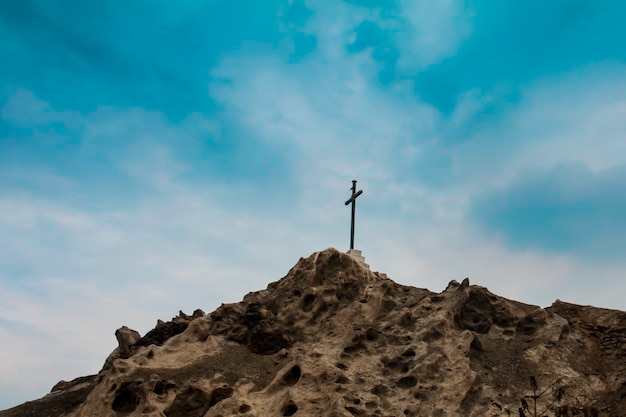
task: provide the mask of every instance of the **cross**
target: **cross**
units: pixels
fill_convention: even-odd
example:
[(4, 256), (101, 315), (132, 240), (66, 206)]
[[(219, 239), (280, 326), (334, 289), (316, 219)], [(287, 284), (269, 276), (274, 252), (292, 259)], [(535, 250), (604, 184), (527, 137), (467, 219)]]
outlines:
[(357, 180), (352, 180), (353, 185), (351, 189), (352, 193), (351, 197), (345, 203), (346, 206), (352, 203), (351, 212), (351, 226), (350, 249), (354, 249), (354, 240), (355, 218), (355, 214), (356, 198), (362, 194), (363, 190), (356, 191), (356, 186)]

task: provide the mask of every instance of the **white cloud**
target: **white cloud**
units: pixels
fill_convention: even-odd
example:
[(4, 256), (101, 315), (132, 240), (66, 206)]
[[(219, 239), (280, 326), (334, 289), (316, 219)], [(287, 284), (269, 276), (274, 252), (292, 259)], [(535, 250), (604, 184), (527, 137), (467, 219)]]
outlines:
[[(571, 73), (539, 79), (519, 89), (519, 101), (500, 108), (498, 117), (491, 120), (483, 118), (482, 111), (499, 95), (498, 90), (483, 92), (477, 89), (471, 90), (460, 96), (449, 124), (438, 126), (444, 133), (448, 128), (459, 129), (463, 137), (458, 142), (440, 143), (430, 149), (433, 157), (439, 154), (448, 155), (452, 161), (452, 176), (457, 184), (465, 184), (469, 191), (495, 187), (504, 187), (529, 172), (545, 170), (564, 164), (583, 164), (596, 172), (626, 164), (626, 143), (623, 139), (626, 134), (626, 93), (623, 66), (606, 64), (599, 66), (579, 69)], [(466, 122), (474, 120), (474, 125), (467, 129), (463, 127)]]
[[(307, 32), (315, 35), (318, 40), (318, 46), (327, 58), (334, 61), (343, 59), (347, 45), (354, 41), (354, 28), (365, 21), (376, 22), (393, 41), (393, 45), (399, 52), (398, 70), (404, 75), (413, 75), (425, 69), (429, 66), (455, 53), (463, 39), (470, 35), (472, 28), (472, 14), (461, 0), (443, 0), (435, 2), (422, 0), (400, 0), (395, 11), (394, 8), (373, 8), (353, 6), (346, 3), (332, 3), (321, 1), (307, 2), (314, 12), (312, 19), (307, 24)], [(379, 67), (373, 62), (363, 63), (360, 69), (363, 73), (376, 76)]]
[[(272, 58), (233, 57), (224, 61), (214, 73), (216, 81), (211, 87), (212, 95), (223, 103), (229, 118), (245, 126), (261, 140), (274, 146), (281, 146), (283, 151), (298, 169), (294, 171), (303, 187), (321, 192), (329, 187), (346, 187), (337, 180), (354, 177), (371, 182), (389, 181), (398, 167), (412, 163), (420, 148), (431, 141), (432, 129), (439, 115), (429, 106), (413, 100), (408, 86), (399, 86), (397, 90), (385, 91), (375, 85), (360, 69), (367, 56), (348, 56), (344, 54), (329, 66), (324, 57), (315, 60), (305, 68), (284, 65)], [(337, 69), (329, 72), (331, 66)]]
[(519, 112), (516, 116), (514, 127), (519, 128), (520, 139), (527, 143), (518, 161), (529, 166), (546, 168), (559, 163), (570, 163), (583, 162), (595, 171), (626, 163), (626, 142), (623, 138), (626, 134), (626, 78), (623, 65), (608, 65), (581, 69), (555, 79), (548, 79), (537, 82), (524, 95)]
[[(49, 124), (55, 122), (62, 122), (68, 127), (76, 127), (76, 120), (80, 118), (79, 112), (69, 111), (56, 111), (49, 106), (49, 104), (35, 97), (31, 91), (19, 88), (11, 95), (8, 100), (0, 109), (0, 118), (6, 122), (13, 124), (20, 127), (32, 127), (39, 128), (43, 125)], [(50, 134), (54, 133), (54, 129), (47, 129), (43, 132)]]
[(31, 91), (19, 89), (0, 110), (0, 117), (6, 122), (10, 122), (20, 126), (31, 126), (40, 123), (48, 123), (45, 113), (50, 110), (48, 104), (34, 97)]
[(400, 53), (399, 68), (405, 73), (413, 74), (455, 53), (461, 41), (471, 33), (471, 16), (465, 8), (464, 2), (459, 0), (422, 1), (410, 0), (401, 0), (400, 5), (406, 24), (401, 29), (401, 35), (397, 36), (397, 42)]

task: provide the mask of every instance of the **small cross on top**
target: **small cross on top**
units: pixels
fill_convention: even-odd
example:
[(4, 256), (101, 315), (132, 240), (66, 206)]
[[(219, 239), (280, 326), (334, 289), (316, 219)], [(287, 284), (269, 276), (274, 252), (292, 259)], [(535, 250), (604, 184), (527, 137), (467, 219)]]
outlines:
[(363, 190), (356, 191), (356, 187), (357, 179), (352, 181), (353, 184), (351, 189), (352, 193), (351, 197), (345, 203), (346, 206), (350, 204), (352, 205), (351, 210), (351, 225), (350, 246), (350, 250), (354, 249), (354, 242), (355, 220), (355, 214), (356, 198), (362, 194)]

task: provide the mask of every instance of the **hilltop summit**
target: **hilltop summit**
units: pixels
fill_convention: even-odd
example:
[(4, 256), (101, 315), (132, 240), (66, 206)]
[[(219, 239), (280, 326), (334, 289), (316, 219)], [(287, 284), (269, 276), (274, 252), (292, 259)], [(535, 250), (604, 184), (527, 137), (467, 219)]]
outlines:
[(570, 304), (558, 301), (546, 309), (498, 297), (483, 287), (452, 281), (442, 293), (400, 285), (350, 256), (331, 248), (300, 259), (287, 275), (263, 290), (247, 294), (240, 303), (222, 305), (209, 315), (198, 310), (191, 316), (182, 313), (170, 322), (161, 322), (143, 337), (124, 326), (116, 332), (119, 345), (106, 360), (99, 374), (57, 384), (50, 395), (0, 413), (0, 417), (33, 416), (240, 417), (291, 416), (521, 416), (541, 415), (558, 416), (626, 416), (626, 312)]

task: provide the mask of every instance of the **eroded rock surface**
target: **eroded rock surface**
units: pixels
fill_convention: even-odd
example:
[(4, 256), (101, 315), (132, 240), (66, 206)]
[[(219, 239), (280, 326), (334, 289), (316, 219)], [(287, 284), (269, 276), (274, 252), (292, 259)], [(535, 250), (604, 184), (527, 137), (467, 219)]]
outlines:
[[(285, 277), (263, 290), (246, 295), (241, 303), (223, 305), (207, 316), (199, 310), (190, 317), (182, 313), (170, 322), (158, 322), (157, 327), (140, 339), (128, 328), (119, 335), (120, 347), (109, 356), (100, 374), (81, 381), (57, 384), (55, 391), (43, 399), (0, 413), (1, 417), (30, 415), (195, 417), (258, 416), (518, 416), (522, 397), (529, 406), (524, 415), (533, 415), (534, 406), (548, 416), (626, 416), (626, 312), (579, 306), (558, 301), (545, 309), (498, 297), (482, 287), (454, 281), (441, 293), (400, 285), (381, 274), (371, 271), (349, 256), (331, 248), (300, 260)], [(72, 395), (73, 405), (64, 409), (45, 408), (45, 401)], [(536, 381), (537, 393), (546, 390), (534, 403), (530, 377)], [(46, 413), (29, 414), (35, 405)]]

